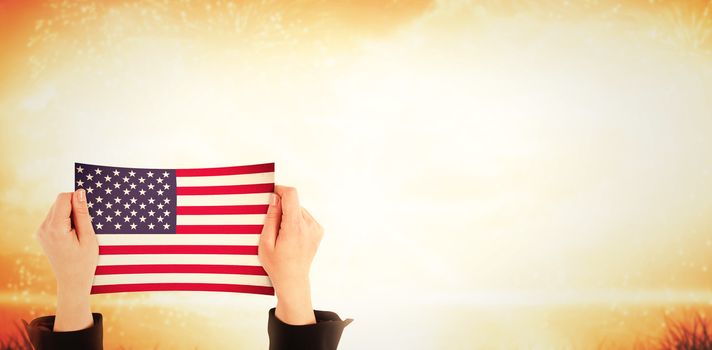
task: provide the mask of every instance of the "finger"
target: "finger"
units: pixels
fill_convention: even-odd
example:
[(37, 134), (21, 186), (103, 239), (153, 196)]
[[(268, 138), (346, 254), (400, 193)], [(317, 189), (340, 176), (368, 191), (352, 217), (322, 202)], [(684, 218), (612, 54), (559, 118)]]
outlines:
[(275, 186), (275, 192), (280, 196), (283, 215), (282, 216), (282, 220), (288, 223), (293, 224), (297, 224), (301, 217), (301, 210), (298, 197), (297, 191), (294, 187), (279, 186)]
[(77, 235), (80, 242), (86, 241), (94, 237), (95, 233), (91, 221), (87, 205), (86, 197), (86, 193), (84, 189), (79, 189), (73, 193), (71, 202), (72, 206), (72, 218)]
[(260, 246), (264, 246), (270, 248), (274, 248), (281, 222), (282, 214), (280, 195), (274, 194), (270, 194), (270, 202), (264, 225), (260, 237)]
[(71, 201), (72, 193), (71, 192), (67, 193), (59, 193), (52, 207), (49, 219), (52, 226), (58, 228), (62, 225), (63, 232), (69, 232), (71, 229), (70, 217), (71, 213)]

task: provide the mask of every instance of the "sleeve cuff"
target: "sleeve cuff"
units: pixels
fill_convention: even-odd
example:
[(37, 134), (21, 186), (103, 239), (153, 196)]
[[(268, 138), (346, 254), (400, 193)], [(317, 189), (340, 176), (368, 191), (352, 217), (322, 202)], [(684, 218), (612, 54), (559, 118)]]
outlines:
[(269, 310), (268, 332), (270, 341), (270, 350), (285, 349), (336, 349), (343, 331), (345, 327), (354, 320), (348, 319), (343, 320), (334, 312), (314, 310), (314, 312), (317, 323), (309, 325), (290, 325), (283, 322), (276, 317), (275, 312), (275, 307)]
[(61, 332), (53, 332), (55, 319), (55, 315), (41, 317), (34, 319), (28, 324), (23, 320), (29, 338), (35, 349), (49, 350), (56, 349), (82, 349), (99, 350), (103, 348), (103, 336), (102, 315), (99, 313), (93, 313), (93, 325), (85, 329), (75, 331)]

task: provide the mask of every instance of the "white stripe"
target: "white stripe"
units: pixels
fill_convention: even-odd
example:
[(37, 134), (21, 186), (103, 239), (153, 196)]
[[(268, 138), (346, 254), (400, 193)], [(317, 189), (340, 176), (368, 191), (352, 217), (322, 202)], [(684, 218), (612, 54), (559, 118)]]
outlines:
[(177, 206), (209, 206), (232, 205), (250, 205), (269, 204), (269, 199), (270, 193), (256, 193), (252, 194), (234, 194), (212, 195), (179, 195), (176, 200)]
[(265, 221), (266, 215), (264, 214), (246, 214), (242, 215), (178, 215), (176, 220), (176, 225), (263, 225)]
[(103, 285), (126, 284), (155, 283), (206, 283), (235, 284), (261, 286), (271, 287), (270, 279), (266, 276), (245, 275), (223, 274), (204, 274), (182, 273), (159, 273), (155, 274), (129, 274), (107, 275), (95, 275), (93, 285), (98, 286)]
[(176, 182), (178, 187), (187, 186), (212, 186), (235, 185), (255, 184), (266, 183), (274, 183), (274, 175), (273, 171), (268, 173), (245, 174), (235, 175), (209, 176), (204, 176), (176, 177)]
[(99, 255), (98, 266), (119, 265), (132, 265), (155, 264), (196, 264), (219, 265), (234, 265), (261, 266), (258, 259), (257, 255), (237, 255), (215, 254), (123, 254), (119, 255)]
[(260, 236), (259, 234), (96, 234), (99, 245), (104, 246), (116, 245), (120, 246), (129, 245), (258, 245)]

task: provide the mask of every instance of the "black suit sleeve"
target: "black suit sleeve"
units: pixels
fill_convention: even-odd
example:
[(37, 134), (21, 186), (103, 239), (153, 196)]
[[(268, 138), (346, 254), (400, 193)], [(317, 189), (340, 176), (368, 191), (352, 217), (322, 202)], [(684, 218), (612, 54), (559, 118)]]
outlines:
[(23, 321), (30, 341), (36, 350), (73, 349), (78, 349), (99, 350), (103, 349), (102, 315), (98, 313), (93, 313), (93, 325), (88, 328), (81, 330), (65, 332), (53, 332), (55, 316), (47, 316), (36, 318), (29, 324)]
[[(352, 321), (351, 319), (341, 320), (336, 313), (324, 311), (314, 311), (317, 324), (299, 326), (289, 325), (279, 320), (275, 315), (275, 308), (269, 311), (268, 331), (270, 342), (270, 350), (295, 349), (331, 350), (337, 348), (343, 329)], [(98, 313), (93, 313), (94, 324), (90, 327), (82, 330), (66, 332), (53, 332), (55, 316), (46, 316), (35, 319), (29, 324), (25, 323), (26, 330), (30, 341), (36, 350), (73, 349), (103, 350), (103, 336), (102, 315)]]
[(275, 314), (275, 310), (273, 307), (269, 312), (268, 331), (270, 343), (269, 350), (281, 350), (285, 349), (296, 350), (302, 349), (323, 350), (329, 350), (336, 349), (340, 340), (343, 331), (346, 326), (354, 320), (350, 319), (342, 320), (336, 313), (325, 311), (314, 311), (317, 324), (296, 326), (287, 324), (278, 319)]

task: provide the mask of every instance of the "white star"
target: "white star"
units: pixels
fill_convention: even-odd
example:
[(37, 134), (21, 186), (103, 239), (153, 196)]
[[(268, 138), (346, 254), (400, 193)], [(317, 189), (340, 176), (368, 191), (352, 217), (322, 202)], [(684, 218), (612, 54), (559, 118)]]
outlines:
[(145, 195), (146, 191), (142, 189), (139, 191), (140, 195)]
[(101, 188), (102, 187), (102, 183), (100, 182), (98, 182), (95, 184), (97, 188)]
[(168, 204), (169, 202), (170, 204), (170, 199), (169, 198), (165, 198), (164, 201), (164, 203)]
[(167, 216), (171, 215), (170, 214), (170, 211), (164, 211), (164, 215)]
[(115, 176), (119, 176), (119, 171), (115, 169), (113, 172), (114, 177)]
[(148, 177), (153, 177), (154, 173), (150, 171), (147, 173)]
[(90, 181), (93, 179), (93, 175), (89, 174), (86, 176), (86, 178), (89, 182)]
[(155, 213), (155, 212), (151, 210), (151, 211), (148, 212), (149, 216), (153, 216)]
[(130, 190), (129, 189), (125, 189), (123, 190), (124, 194), (124, 195), (128, 195), (130, 192)]
[(103, 178), (107, 181), (105, 182), (109, 182), (111, 179), (112, 178), (108, 175), (107, 175)]
[(153, 229), (155, 225), (151, 223), (148, 225), (148, 228), (152, 230)]
[(119, 210), (117, 210), (113, 213), (115, 213), (115, 216), (117, 216), (121, 215), (121, 211)]
[(117, 230), (121, 228), (121, 224), (117, 223), (114, 225), (115, 229), (117, 229)]
[(98, 168), (96, 170), (95, 168), (95, 172), (98, 176), (99, 175), (102, 173), (102, 170)]
[(130, 220), (130, 217), (126, 216), (125, 218), (124, 216), (124, 221), (127, 222), (131, 221)]
[(87, 193), (91, 193), (90, 194), (93, 192), (93, 188), (90, 187), (86, 189)]
[(163, 182), (163, 179), (161, 178), (157, 178), (156, 182), (160, 184), (161, 183)]
[(131, 216), (136, 216), (137, 212), (134, 210), (133, 210), (130, 212)]
[(103, 224), (99, 223), (96, 224), (97, 229), (101, 230), (102, 228), (103, 230)]
[(132, 230), (135, 230), (137, 226), (135, 223), (133, 223), (130, 225)]
[(112, 207), (112, 203), (108, 202), (110, 203), (106, 203), (105, 205), (107, 209), (108, 207), (110, 209)]
[(168, 190), (170, 187), (170, 185), (169, 184), (165, 184), (163, 185), (164, 189)]
[(92, 208), (93, 206), (93, 202), (88, 202), (87, 204), (88, 208)]
[(166, 223), (166, 224), (163, 225), (164, 229), (168, 230), (167, 229), (171, 226), (170, 225)]
[(160, 217), (157, 218), (158, 222), (163, 222), (163, 217), (158, 216)]
[(138, 206), (140, 206), (140, 209), (145, 209), (146, 205), (143, 203), (142, 203)]
[(135, 176), (135, 172), (132, 170), (129, 172), (129, 176), (134, 177)]
[(96, 211), (96, 214), (100, 216), (103, 214), (103, 211), (100, 209)]
[(103, 201), (103, 198), (99, 196), (99, 197), (96, 198), (96, 201), (100, 203)]
[(140, 176), (139, 181), (140, 183), (144, 183), (145, 182), (145, 178), (141, 177)]
[(163, 190), (159, 190), (157, 191), (158, 195), (163, 195), (164, 191)]
[(90, 215), (89, 218), (90, 216), (90, 222), (93, 222), (94, 217)]
[(76, 168), (76, 169), (78, 173), (82, 173), (84, 169), (80, 166)]
[(106, 219), (107, 222), (111, 222), (112, 221), (112, 217), (111, 216), (107, 216)]
[(153, 204), (155, 200), (156, 199), (150, 198), (148, 200), (149, 204)]
[(78, 187), (82, 187), (84, 182), (81, 180), (77, 180), (79, 181), (76, 181)]
[(115, 183), (114, 186), (114, 188), (119, 188), (120, 186), (120, 184), (119, 183)]
[(129, 209), (130, 208), (130, 204), (129, 203), (125, 203), (124, 206), (125, 209)]
[(131, 189), (135, 189), (136, 188), (136, 184), (132, 183), (131, 182), (130, 187)]
[(140, 219), (140, 222), (145, 222), (146, 218), (143, 216), (142, 216), (138, 219)]
[(110, 194), (112, 193), (112, 189), (108, 188), (106, 190), (105, 188), (105, 192), (106, 194)]
[(164, 205), (163, 204), (159, 204), (157, 205), (158, 209), (163, 209)]
[(121, 202), (121, 198), (119, 197), (117, 197), (114, 199), (115, 203), (119, 203)]
[(134, 197), (133, 196), (130, 200), (132, 204), (135, 204), (137, 201), (138, 200)]
[(123, 182), (128, 182), (129, 180), (129, 178), (125, 176), (122, 178)]
[(165, 171), (164, 171), (163, 175), (164, 177), (168, 177), (169, 175), (169, 173)]
[(154, 185), (153, 184), (149, 184), (148, 187), (148, 188), (152, 190), (154, 187)]

